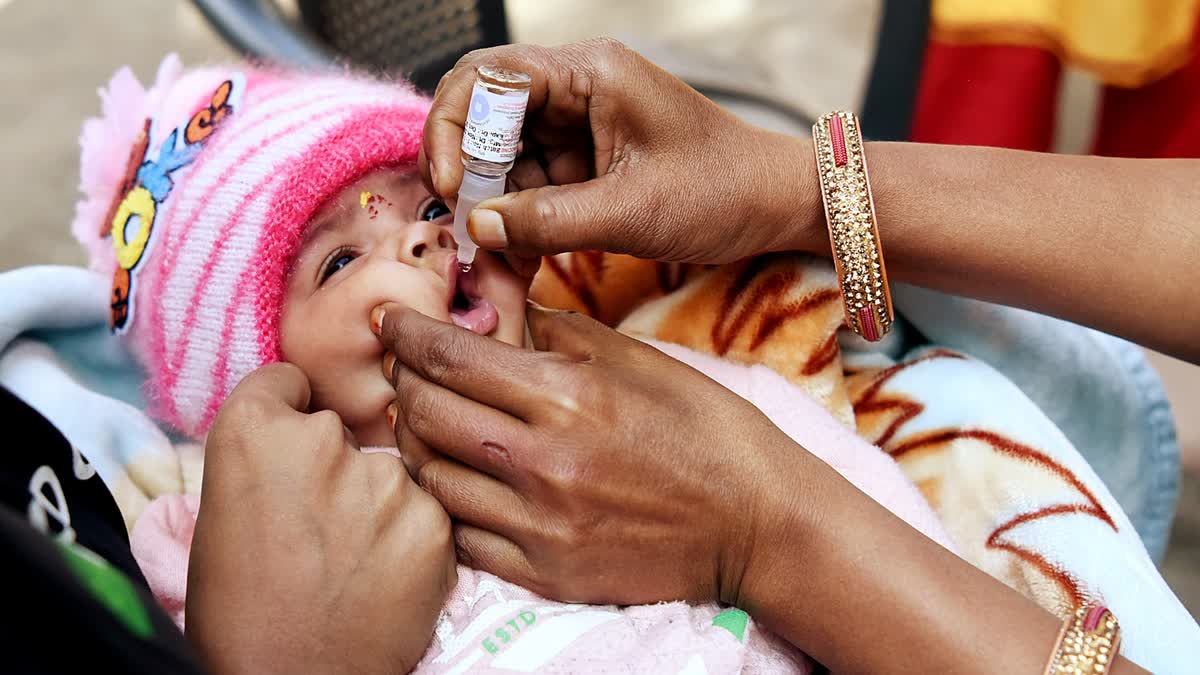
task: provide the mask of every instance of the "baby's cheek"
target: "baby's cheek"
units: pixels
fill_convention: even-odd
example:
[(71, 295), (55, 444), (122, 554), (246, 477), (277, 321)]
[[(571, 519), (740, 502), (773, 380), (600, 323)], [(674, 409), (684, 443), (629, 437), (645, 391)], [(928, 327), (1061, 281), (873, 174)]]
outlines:
[(355, 284), (354, 299), (348, 301), (365, 308), (367, 318), (375, 306), (385, 303), (395, 303), (415, 310), (441, 321), (449, 321), (449, 302), (444, 284), (436, 285), (430, 273), (417, 270), (397, 262), (384, 262), (363, 270)]
[(382, 371), (382, 357), (364, 363), (354, 364), (338, 372), (326, 371), (319, 380), (314, 380), (312, 403), (313, 409), (336, 411), (361, 445), (389, 445), (394, 444), (386, 418), (387, 405), (395, 399), (395, 393)]
[(308, 304), (285, 313), (281, 326), (281, 349), (283, 358), (301, 369), (309, 380), (313, 408), (334, 410), (345, 417), (356, 412), (354, 394), (371, 375), (382, 381), (383, 376), (379, 365), (384, 349), (369, 328), (369, 315), (358, 320), (348, 312), (330, 302)]

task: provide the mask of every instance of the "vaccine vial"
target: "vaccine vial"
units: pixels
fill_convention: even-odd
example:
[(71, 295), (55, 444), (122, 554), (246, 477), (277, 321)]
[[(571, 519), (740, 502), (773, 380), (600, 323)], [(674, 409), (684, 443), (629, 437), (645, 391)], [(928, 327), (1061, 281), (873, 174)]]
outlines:
[(458, 260), (464, 272), (469, 271), (478, 247), (470, 237), (466, 225), (468, 214), (478, 203), (504, 193), (507, 172), (511, 169), (516, 158), (532, 79), (526, 74), (490, 65), (478, 66), (461, 146), (464, 175), (455, 211), (453, 234), (458, 245)]

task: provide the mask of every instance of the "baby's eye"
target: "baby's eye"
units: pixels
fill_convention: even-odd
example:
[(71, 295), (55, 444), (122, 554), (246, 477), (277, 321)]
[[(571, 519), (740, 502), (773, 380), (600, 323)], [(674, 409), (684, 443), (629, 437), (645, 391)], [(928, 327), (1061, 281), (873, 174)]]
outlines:
[(418, 211), (418, 217), (423, 220), (428, 221), (433, 221), (450, 214), (450, 211), (444, 203), (436, 199), (430, 199), (421, 205)]
[(339, 249), (330, 256), (322, 268), (319, 283), (322, 285), (333, 275), (345, 267), (358, 256), (352, 251), (343, 249)]

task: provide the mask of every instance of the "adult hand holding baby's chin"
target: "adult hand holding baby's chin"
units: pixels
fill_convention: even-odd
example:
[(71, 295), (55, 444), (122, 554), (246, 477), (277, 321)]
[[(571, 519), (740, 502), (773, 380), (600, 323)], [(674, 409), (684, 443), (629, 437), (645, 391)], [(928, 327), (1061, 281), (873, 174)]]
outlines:
[(435, 496), (455, 519), (455, 541), (462, 561), (559, 600), (630, 604), (682, 599), (754, 605), (747, 593), (770, 566), (775, 551), (803, 551), (807, 541), (797, 528), (779, 528), (776, 513), (810, 513), (823, 483), (797, 484), (792, 475), (822, 476), (831, 470), (791, 441), (755, 407), (688, 366), (581, 315), (531, 308), (527, 316), (536, 351), (518, 349), (391, 304), (385, 308), (381, 340), (396, 357), (391, 376), (397, 393), (397, 441), (407, 466), (422, 487)]
[(804, 141), (756, 128), (738, 119), (672, 75), (614, 40), (600, 39), (558, 47), (511, 45), (473, 52), (463, 57), (441, 82), (426, 121), (419, 167), (429, 189), (446, 198), (456, 196), (463, 176), (460, 148), (477, 65), (493, 64), (524, 72), (532, 79), (521, 154), (509, 175), (510, 194), (481, 203), (470, 215), (469, 232), (480, 246), (526, 258), (565, 251), (599, 250), (673, 262), (724, 263), (771, 251), (828, 248), (811, 146)]
[(256, 371), (239, 384), (222, 408), (208, 436), (202, 496), (189, 563), (186, 631), (213, 672), (405, 672), (416, 664), (427, 645), (438, 612), (456, 581), (449, 520), (439, 504), (414, 484), (399, 461), (389, 454), (362, 454), (336, 413), (306, 414), (310, 393), (308, 381), (297, 367), (277, 363)]

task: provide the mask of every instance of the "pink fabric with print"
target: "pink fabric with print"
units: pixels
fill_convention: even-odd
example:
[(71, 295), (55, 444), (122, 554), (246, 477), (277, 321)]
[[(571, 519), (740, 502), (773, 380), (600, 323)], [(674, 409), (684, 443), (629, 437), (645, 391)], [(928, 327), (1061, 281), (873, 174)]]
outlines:
[[(738, 612), (712, 604), (693, 606), (678, 602), (624, 608), (552, 602), (494, 576), (459, 566), (459, 582), (445, 606), (430, 647), (416, 671), (421, 673), (604, 672), (641, 673), (812, 673), (812, 661)], [(701, 371), (758, 407), (781, 429), (886, 508), (946, 548), (952, 549), (950, 540), (927, 503), (889, 457), (840, 425), (825, 409), (767, 367), (734, 364), (675, 345), (652, 342), (654, 346)], [(133, 551), (157, 599), (182, 627), (188, 555), (198, 501), (195, 496), (169, 496), (152, 502), (137, 523), (131, 537)], [(801, 597), (793, 601), (803, 607), (807, 599)]]

